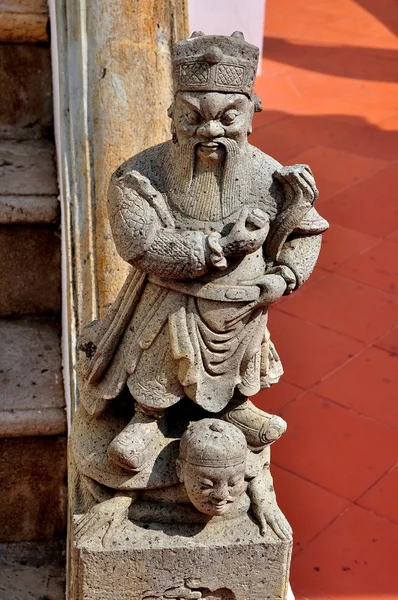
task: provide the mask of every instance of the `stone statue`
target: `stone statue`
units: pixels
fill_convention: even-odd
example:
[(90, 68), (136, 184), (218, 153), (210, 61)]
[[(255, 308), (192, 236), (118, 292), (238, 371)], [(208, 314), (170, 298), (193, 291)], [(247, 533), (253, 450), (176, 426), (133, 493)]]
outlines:
[[(80, 339), (81, 357), (78, 364), (80, 404), (73, 422), (71, 451), (75, 488), (75, 540), (78, 547), (98, 538), (103, 548), (118, 543), (119, 532), (133, 523), (149, 527), (192, 526), (199, 532), (213, 525), (226, 537), (239, 520), (250, 528), (248, 518), (254, 518), (259, 536), (276, 535), (285, 552), (282, 562), (288, 563), (292, 530), (277, 505), (269, 467), (270, 445), (284, 433), (287, 424), (279, 417), (259, 410), (249, 399), (261, 389), (276, 384), (284, 371), (267, 329), (268, 307), (283, 295), (292, 293), (308, 279), (315, 265), (321, 245), (321, 234), (329, 226), (314, 208), (318, 193), (310, 168), (305, 165), (284, 166), (248, 143), (254, 113), (262, 108), (253, 88), (259, 50), (246, 42), (240, 32), (227, 36), (208, 36), (196, 31), (189, 39), (175, 44), (173, 66), (175, 97), (170, 110), (172, 140), (145, 150), (118, 167), (109, 185), (109, 216), (117, 251), (132, 266), (125, 285), (102, 319), (87, 326)], [(170, 589), (188, 589), (187, 595), (163, 597), (256, 598), (246, 590), (242, 597), (221, 579), (212, 585), (188, 586), (183, 577), (169, 584)], [(283, 598), (282, 582), (289, 568), (285, 563), (282, 580), (272, 585)], [(130, 598), (161, 597), (163, 592), (145, 596), (138, 592)]]

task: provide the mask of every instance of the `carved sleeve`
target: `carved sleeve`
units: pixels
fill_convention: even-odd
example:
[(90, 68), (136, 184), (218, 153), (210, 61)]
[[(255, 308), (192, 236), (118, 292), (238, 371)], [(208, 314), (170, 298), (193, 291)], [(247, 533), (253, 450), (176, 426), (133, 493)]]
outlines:
[(123, 185), (113, 177), (110, 185), (108, 197), (109, 205), (109, 217), (116, 248), (123, 259), (147, 273), (170, 279), (179, 279), (194, 278), (204, 274), (208, 271), (207, 261), (209, 253), (205, 235), (198, 231), (178, 230), (163, 224), (158, 213), (143, 196), (135, 190)]
[(329, 227), (327, 221), (320, 216), (313, 207), (301, 221), (299, 225), (287, 239), (282, 248), (278, 258), (278, 263), (288, 266), (296, 277), (296, 284), (295, 289), (301, 286), (310, 276), (317, 262), (321, 246), (322, 233)]
[(296, 236), (292, 235), (284, 245), (281, 251), (278, 259), (278, 263), (287, 266), (294, 273), (296, 280), (296, 284), (295, 289), (301, 286), (310, 276), (316, 264), (319, 255), (321, 244), (321, 234), (316, 235), (302, 236)]

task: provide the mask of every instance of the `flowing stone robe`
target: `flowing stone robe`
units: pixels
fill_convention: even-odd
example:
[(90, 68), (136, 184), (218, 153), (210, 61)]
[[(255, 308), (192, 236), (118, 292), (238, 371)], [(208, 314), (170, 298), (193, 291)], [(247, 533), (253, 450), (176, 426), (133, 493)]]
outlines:
[[(206, 191), (217, 184), (210, 174), (204, 184), (195, 180), (194, 171), (181, 168), (180, 156), (185, 149), (169, 141), (146, 150), (124, 163), (113, 175), (109, 190), (109, 215), (116, 246), (122, 258), (133, 266), (115, 302), (103, 319), (90, 325), (82, 335), (81, 346), (85, 352), (79, 363), (82, 402), (89, 414), (99, 414), (127, 385), (136, 402), (145, 408), (160, 412), (187, 396), (208, 411), (216, 413), (224, 409), (235, 393), (250, 396), (278, 381), (283, 371), (279, 358), (270, 338), (267, 326), (267, 306), (260, 300), (261, 286), (255, 284), (275, 261), (289, 267), (296, 277), (296, 288), (303, 284), (310, 275), (319, 254), (321, 234), (329, 226), (310, 204), (296, 211), (273, 175), (282, 165), (248, 143), (239, 153), (239, 157), (232, 163), (231, 153), (227, 155), (224, 172), (229, 174), (219, 192), (206, 195)], [(215, 269), (210, 260), (209, 237), (233, 227), (244, 205), (252, 212), (259, 208), (269, 216), (270, 230), (264, 247), (244, 257), (229, 259), (226, 270)], [(252, 280), (254, 285), (241, 285), (246, 280)]]

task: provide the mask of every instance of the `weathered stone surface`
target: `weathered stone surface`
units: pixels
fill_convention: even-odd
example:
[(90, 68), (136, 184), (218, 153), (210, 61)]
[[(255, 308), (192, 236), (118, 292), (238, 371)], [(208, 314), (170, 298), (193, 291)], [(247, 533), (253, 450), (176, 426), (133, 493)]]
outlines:
[(41, 43), (48, 41), (48, 33), (47, 29), (48, 19), (48, 9), (46, 0), (0, 0), (0, 12), (1, 16), (0, 25), (0, 42)]
[(42, 46), (15, 44), (0, 44), (0, 87), (2, 91), (0, 99), (0, 138), (23, 139), (34, 139), (52, 136), (52, 88), (50, 51), (48, 47)]
[(72, 571), (73, 583), (69, 596), (71, 600), (152, 600), (168, 598), (201, 598), (209, 600), (278, 600), (286, 598), (289, 560), (292, 542), (283, 542), (272, 534), (264, 538), (259, 535), (257, 527), (248, 517), (244, 521), (202, 525), (166, 526), (142, 526), (129, 522), (120, 528), (112, 544), (105, 548), (96, 536), (83, 545), (77, 544), (72, 550)]
[(65, 556), (64, 543), (57, 541), (48, 542), (25, 542), (0, 544), (0, 600), (65, 600)]
[(15, 225), (11, 226), (0, 225), (0, 271), (2, 275), (2, 285), (0, 289), (0, 315), (23, 315), (30, 314), (43, 315), (59, 313), (61, 305), (61, 294), (60, 237), (57, 228), (50, 228), (42, 226)]
[(52, 321), (36, 319), (6, 320), (0, 322), (0, 437), (14, 436), (53, 435), (64, 433), (66, 429), (65, 403), (62, 382), (60, 340), (59, 327)]
[[(115, 168), (125, 159), (151, 145), (167, 139), (170, 125), (165, 117), (173, 96), (171, 77), (171, 45), (187, 33), (187, 0), (120, 0), (117, 11), (108, 0), (99, 0), (87, 4), (87, 33), (89, 41), (87, 100), (93, 125), (90, 130), (92, 149), (91, 162), (95, 179), (95, 220), (97, 224), (94, 235), (99, 302), (100, 308), (108, 306), (114, 299), (126, 276), (126, 266), (121, 260), (114, 246), (107, 216), (106, 196), (110, 177)], [(82, 162), (77, 168), (86, 169), (86, 163)]]
[(0, 196), (0, 224), (20, 224), (25, 223), (36, 224), (53, 223), (59, 220), (59, 209), (60, 211), (59, 201), (56, 196)]
[(58, 191), (54, 159), (54, 148), (52, 143), (42, 140), (17, 141), (3, 140), (0, 147), (0, 195), (11, 195), (15, 196), (26, 195), (57, 195)]
[(0, 542), (43, 540), (63, 536), (65, 532), (66, 502), (66, 439), (62, 437), (49, 437), (0, 438), (0, 487), (2, 491), (2, 500), (0, 504)]

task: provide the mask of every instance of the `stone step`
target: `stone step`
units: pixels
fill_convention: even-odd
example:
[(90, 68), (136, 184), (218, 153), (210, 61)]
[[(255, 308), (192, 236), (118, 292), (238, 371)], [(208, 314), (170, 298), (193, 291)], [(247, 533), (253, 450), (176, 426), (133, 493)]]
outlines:
[(0, 600), (65, 600), (65, 552), (62, 542), (36, 542), (0, 544)]
[(48, 8), (46, 0), (2, 0), (0, 4), (0, 42), (42, 43), (48, 41)]
[(49, 540), (61, 537), (65, 532), (67, 499), (66, 476), (66, 436), (44, 436), (0, 438), (0, 486), (1, 492), (0, 515), (0, 543), (11, 542)]
[(2, 140), (0, 144), (0, 224), (21, 223), (52, 223), (58, 220), (59, 216), (58, 190), (54, 160), (54, 147), (52, 143), (46, 140)]
[(0, 225), (5, 224), (19, 224), (24, 223), (35, 224), (56, 223), (59, 219), (59, 201), (57, 197), (49, 195), (41, 196), (34, 195), (0, 196)]
[(2, 285), (0, 289), (0, 315), (55, 314), (60, 311), (60, 234), (58, 229), (59, 205), (57, 198), (58, 193), (54, 160), (54, 148), (52, 143), (46, 140), (2, 140), (0, 144), (0, 271), (2, 275)]
[(17, 44), (0, 44), (0, 138), (17, 139), (37, 139), (46, 138), (50, 139), (53, 135), (52, 128), (53, 118), (52, 95), (52, 83), (50, 49), (46, 46), (40, 46)]
[(0, 269), (2, 285), (0, 287), (0, 316), (12, 316), (35, 315), (47, 316), (59, 314), (61, 306), (61, 276), (60, 233), (57, 227), (52, 227), (48, 225), (15, 225), (9, 226), (0, 224)]
[(0, 437), (51, 436), (66, 433), (66, 418), (61, 369), (60, 334), (58, 326), (54, 321), (46, 319), (18, 319), (14, 320), (0, 319)]

